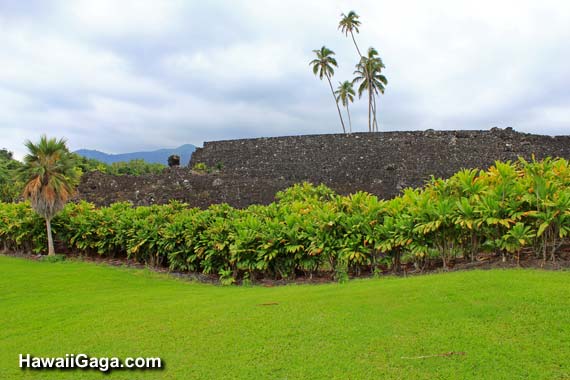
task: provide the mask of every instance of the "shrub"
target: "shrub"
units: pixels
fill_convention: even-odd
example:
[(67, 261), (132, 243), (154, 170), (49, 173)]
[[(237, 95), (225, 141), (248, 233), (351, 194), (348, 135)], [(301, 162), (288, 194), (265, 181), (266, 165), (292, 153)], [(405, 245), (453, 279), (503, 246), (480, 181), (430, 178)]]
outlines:
[[(53, 221), (54, 234), (59, 245), (77, 253), (128, 257), (148, 265), (167, 266), (173, 270), (202, 272), (221, 276), (220, 281), (227, 284), (243, 280), (246, 284), (261, 277), (292, 278), (299, 274), (310, 276), (324, 270), (339, 281), (345, 281), (351, 273), (358, 275), (363, 269), (378, 274), (381, 268), (397, 271), (404, 265), (411, 265), (420, 270), (430, 263), (440, 263), (444, 268), (459, 257), (473, 259), (480, 249), (486, 249), (507, 260), (519, 260), (523, 248), (532, 247), (537, 258), (555, 260), (560, 257), (559, 249), (570, 235), (570, 167), (565, 159), (498, 163), (486, 171), (461, 171), (448, 180), (432, 178), (423, 189), (406, 189), (400, 196), (390, 200), (381, 200), (365, 191), (342, 197), (323, 185), (299, 184), (279, 193), (276, 202), (266, 206), (254, 205), (242, 210), (235, 209), (226, 204), (214, 205), (203, 211), (177, 202), (159, 206), (132, 207), (129, 203), (118, 203), (100, 209), (86, 202), (67, 205)], [(45, 246), (44, 222), (31, 209), (29, 203), (0, 203), (0, 247), (6, 250), (41, 252)]]

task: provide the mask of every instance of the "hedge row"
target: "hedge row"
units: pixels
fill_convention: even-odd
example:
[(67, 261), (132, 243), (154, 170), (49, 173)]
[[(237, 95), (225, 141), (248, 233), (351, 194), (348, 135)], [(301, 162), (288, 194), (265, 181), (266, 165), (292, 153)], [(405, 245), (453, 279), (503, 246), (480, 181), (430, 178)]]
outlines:
[[(421, 269), (429, 262), (439, 262), (444, 268), (455, 257), (473, 258), (481, 251), (494, 252), (505, 260), (517, 260), (525, 246), (544, 260), (555, 260), (570, 231), (570, 170), (568, 161), (562, 159), (527, 162), (521, 159), (516, 162), (498, 162), (486, 171), (463, 170), (446, 180), (431, 178), (423, 189), (406, 189), (401, 196), (390, 200), (380, 200), (375, 196), (361, 192), (341, 197), (323, 185), (298, 184), (276, 195), (276, 202), (266, 206), (255, 205), (245, 209), (235, 209), (225, 204), (213, 205), (206, 210), (192, 209), (181, 203), (134, 208), (129, 203), (117, 203), (109, 207), (98, 208), (88, 203), (68, 204), (52, 223), (57, 241), (71, 251), (106, 256), (126, 256), (151, 265), (166, 265), (175, 270), (220, 274), (225, 278), (258, 277), (290, 278), (300, 273), (310, 275), (318, 271), (328, 271), (340, 278), (348, 273), (390, 267), (397, 271), (402, 263), (412, 263)], [(46, 243), (44, 223), (31, 209), (27, 203), (11, 204), (0, 204), (0, 242), (7, 250), (30, 250), (43, 253)]]

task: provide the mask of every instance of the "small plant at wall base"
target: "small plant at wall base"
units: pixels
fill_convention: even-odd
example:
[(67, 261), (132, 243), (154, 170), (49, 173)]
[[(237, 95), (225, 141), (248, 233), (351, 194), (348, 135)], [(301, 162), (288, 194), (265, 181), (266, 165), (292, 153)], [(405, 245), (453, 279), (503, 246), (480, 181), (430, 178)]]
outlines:
[(28, 140), (25, 144), (29, 152), (24, 158), (24, 165), (22, 170), (27, 179), (24, 189), (24, 198), (30, 201), (32, 207), (36, 213), (45, 219), (48, 242), (48, 256), (55, 256), (51, 224), (52, 219), (64, 206), (67, 201), (74, 193), (74, 188), (77, 184), (79, 172), (75, 169), (75, 164), (67, 147), (65, 139), (48, 139), (44, 134), (36, 145)]
[(195, 171), (200, 172), (209, 172), (210, 170), (210, 169), (205, 163), (201, 162), (197, 163), (191, 168)]
[(220, 172), (223, 168), (223, 163), (221, 162), (217, 162), (214, 167), (209, 166), (205, 163), (201, 162), (197, 162), (199, 163), (194, 164), (192, 168), (194, 171), (202, 173), (209, 173)]

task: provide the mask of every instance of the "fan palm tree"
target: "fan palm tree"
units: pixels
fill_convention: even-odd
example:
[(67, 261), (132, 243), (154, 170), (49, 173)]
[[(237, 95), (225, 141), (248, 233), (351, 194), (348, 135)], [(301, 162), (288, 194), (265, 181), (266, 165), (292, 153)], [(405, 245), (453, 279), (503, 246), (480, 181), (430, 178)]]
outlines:
[(313, 68), (313, 74), (318, 75), (321, 80), (325, 77), (327, 78), (337, 108), (343, 131), (344, 134), (346, 131), (341, 112), (337, 102), (333, 87), (332, 88), (331, 78), (334, 74), (334, 67), (338, 67), (337, 60), (332, 56), (336, 54), (331, 50), (323, 46), (322, 48), (317, 50), (312, 50), (318, 57), (309, 63)]
[(373, 131), (374, 126), (377, 131), (376, 114), (376, 100), (375, 95), (384, 93), (387, 83), (387, 79), (381, 72), (385, 67), (380, 57), (378, 57), (378, 52), (372, 47), (370, 47), (367, 52), (367, 56), (361, 58), (360, 62), (356, 66), (355, 76), (353, 83), (359, 83), (358, 92), (360, 98), (365, 90), (368, 92), (369, 108), (369, 132)]
[(71, 197), (78, 182), (78, 173), (75, 169), (75, 163), (66, 145), (65, 139), (48, 139), (44, 134), (40, 139), (39, 143), (35, 144), (28, 140), (25, 144), (29, 152), (24, 158), (24, 165), (22, 170), (27, 179), (24, 189), (24, 198), (29, 200), (34, 211), (45, 219), (48, 239), (48, 255), (55, 255), (51, 226), (51, 220), (64, 206), (67, 200)]
[(338, 27), (347, 37), (350, 32), (354, 44), (358, 53), (359, 57), (362, 57), (362, 55), (354, 37), (354, 32), (359, 33), (359, 27), (361, 23), (359, 20), (359, 16), (353, 11), (351, 11), (347, 14), (341, 13), (341, 20)]
[(349, 133), (352, 133), (351, 118), (349, 108), (349, 103), (354, 102), (355, 91), (354, 91), (352, 82), (348, 81), (339, 82), (339, 86), (335, 92), (337, 104), (340, 101), (347, 111), (349, 123)]

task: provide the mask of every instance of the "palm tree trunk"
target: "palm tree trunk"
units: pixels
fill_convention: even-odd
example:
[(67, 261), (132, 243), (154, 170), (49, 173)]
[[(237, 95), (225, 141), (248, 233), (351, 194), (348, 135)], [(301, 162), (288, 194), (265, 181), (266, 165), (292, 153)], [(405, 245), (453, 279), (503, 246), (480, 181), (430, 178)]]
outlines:
[(368, 114), (369, 118), (368, 123), (369, 128), (369, 132), (372, 132), (372, 127), (371, 123), (372, 117), (371, 119), (372, 111), (372, 94), (370, 88), (368, 89), (369, 95), (369, 110)]
[(372, 117), (372, 130), (374, 133), (375, 129), (375, 121), (374, 117), (375, 113), (375, 96), (373, 92), (371, 100)]
[(349, 123), (349, 130), (350, 132), (348, 133), (352, 133), (351, 118), (349, 110), (348, 100), (346, 105), (348, 117)]
[(332, 95), (335, 102), (341, 123), (343, 131), (343, 133), (346, 133), (346, 131), (342, 116), (338, 103), (334, 94), (334, 89), (333, 89), (331, 81), (329, 75), (326, 75), (328, 80)]
[(359, 56), (362, 58), (362, 55), (355, 40), (354, 34), (353, 34), (352, 30), (350, 31), (351, 35), (353, 41)]
[(377, 132), (378, 132), (378, 121), (376, 121), (376, 95), (373, 94), (372, 97), (372, 129)]
[(47, 218), (46, 219), (46, 225), (48, 241), (48, 256), (54, 256), (55, 254), (55, 252), (53, 240), (51, 228), (51, 219)]

